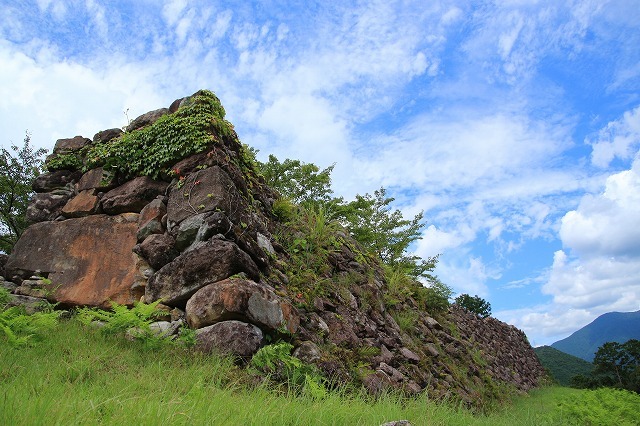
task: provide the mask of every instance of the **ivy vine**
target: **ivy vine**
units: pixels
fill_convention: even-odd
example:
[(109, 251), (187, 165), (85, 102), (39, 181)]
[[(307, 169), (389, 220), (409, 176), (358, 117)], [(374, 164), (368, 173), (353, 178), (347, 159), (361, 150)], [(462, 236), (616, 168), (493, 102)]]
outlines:
[[(183, 104), (175, 113), (164, 115), (151, 125), (144, 128), (125, 133), (119, 137), (106, 143), (99, 142), (77, 152), (77, 159), (84, 158), (83, 172), (99, 167), (102, 167), (109, 171), (118, 173), (127, 179), (139, 176), (148, 176), (155, 179), (167, 174), (175, 163), (187, 157), (204, 151), (216, 143), (221, 143), (221, 137), (235, 136), (232, 124), (224, 119), (225, 111), (216, 95), (209, 90), (202, 90), (185, 100)], [(48, 169), (59, 168), (61, 164), (51, 164)], [(69, 159), (65, 159), (65, 163), (69, 163)]]

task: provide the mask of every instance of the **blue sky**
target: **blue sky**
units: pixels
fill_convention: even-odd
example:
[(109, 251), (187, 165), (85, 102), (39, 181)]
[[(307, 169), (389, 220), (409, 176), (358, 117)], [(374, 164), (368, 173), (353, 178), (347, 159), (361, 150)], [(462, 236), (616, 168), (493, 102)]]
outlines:
[(441, 253), (437, 274), (458, 293), (478, 294), (491, 302), (495, 316), (524, 330), (533, 345), (549, 344), (582, 327), (604, 312), (640, 310), (640, 25), (640, 3), (636, 0), (606, 1), (343, 1), (262, 1), (18, 1), (0, 0), (0, 122), (2, 147), (21, 142), (28, 129), (34, 144), (51, 150), (56, 139), (78, 135), (91, 137), (99, 130), (124, 126), (130, 119), (206, 87), (219, 96), (242, 141), (260, 150), (263, 160), (268, 154), (311, 162), (323, 167), (336, 163), (333, 179), (335, 192), (348, 198), (385, 186), (408, 217), (424, 210), (427, 226), (415, 251), (425, 257)]

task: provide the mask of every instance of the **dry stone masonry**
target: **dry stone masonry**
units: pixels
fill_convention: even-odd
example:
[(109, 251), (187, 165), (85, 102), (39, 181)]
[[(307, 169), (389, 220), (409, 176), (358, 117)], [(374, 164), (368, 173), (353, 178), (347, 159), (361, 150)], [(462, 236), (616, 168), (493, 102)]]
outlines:
[[(35, 194), (27, 213), (32, 225), (25, 231), (11, 255), (0, 257), (1, 285), (13, 293), (13, 303), (34, 306), (43, 298), (60, 303), (60, 307), (87, 306), (109, 307), (112, 302), (129, 305), (141, 300), (148, 303), (160, 300), (176, 321), (185, 321), (197, 331), (198, 346), (205, 351), (215, 348), (248, 360), (267, 340), (286, 339), (295, 346), (294, 355), (317, 366), (330, 380), (362, 384), (372, 394), (393, 388), (412, 393), (425, 391), (435, 396), (455, 395), (472, 406), (491, 394), (495, 383), (505, 383), (523, 392), (537, 386), (545, 373), (522, 331), (492, 318), (483, 319), (455, 308), (438, 316), (423, 312), (409, 300), (394, 308), (417, 312), (410, 330), (400, 328), (384, 298), (387, 286), (379, 264), (358, 254), (358, 244), (344, 231), (335, 237), (342, 245), (331, 253), (322, 283), (307, 283), (322, 290), (307, 294), (289, 284), (291, 255), (275, 236), (287, 230), (271, 211), (278, 194), (264, 184), (212, 92), (200, 91), (189, 97), (177, 100), (171, 106), (136, 117), (127, 128), (102, 130), (91, 139), (78, 136), (57, 141), (52, 155), (47, 158), (48, 171), (33, 182)], [(156, 325), (164, 331), (178, 329), (169, 322)]]

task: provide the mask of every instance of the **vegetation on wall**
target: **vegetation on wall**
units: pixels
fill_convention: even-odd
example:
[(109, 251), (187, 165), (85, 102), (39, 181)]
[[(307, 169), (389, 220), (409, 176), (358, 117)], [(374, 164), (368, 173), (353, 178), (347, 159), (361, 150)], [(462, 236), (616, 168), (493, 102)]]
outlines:
[[(421, 231), (425, 225), (422, 212), (411, 219), (405, 219), (400, 211), (391, 208), (394, 198), (388, 196), (384, 188), (377, 189), (373, 194), (357, 195), (355, 200), (347, 202), (341, 197), (334, 197), (331, 187), (331, 174), (333, 166), (321, 170), (316, 165), (288, 159), (281, 162), (271, 154), (266, 163), (255, 162), (268, 185), (277, 190), (283, 197), (274, 203), (273, 211), (275, 216), (295, 227), (300, 227), (300, 219), (304, 221), (310, 217), (322, 216), (322, 223), (336, 229), (329, 235), (335, 235), (335, 230), (342, 227), (358, 242), (364, 251), (361, 256), (373, 256), (383, 264), (386, 280), (391, 289), (386, 300), (391, 306), (409, 297), (417, 301), (424, 310), (441, 312), (449, 306), (449, 298), (452, 294), (451, 289), (432, 274), (437, 262), (437, 256), (424, 259), (409, 253), (410, 245), (421, 238)], [(328, 244), (315, 244), (321, 246), (337, 248), (335, 241), (327, 241)], [(300, 205), (305, 213), (299, 215), (295, 213), (295, 204)], [(311, 246), (307, 245), (302, 252), (308, 252)], [(298, 239), (297, 244), (309, 243)]]
[(169, 174), (171, 166), (180, 160), (190, 155), (202, 152), (216, 143), (222, 143), (222, 138), (236, 135), (232, 125), (224, 119), (225, 111), (219, 100), (214, 93), (203, 89), (187, 99), (175, 113), (163, 115), (150, 126), (124, 133), (115, 139), (108, 142), (98, 142), (75, 152), (59, 155), (48, 162), (49, 171), (63, 168), (89, 170), (100, 166), (111, 172), (118, 173), (125, 178), (140, 176), (148, 176), (155, 179)]
[(10, 145), (13, 153), (3, 148), (0, 152), (0, 252), (10, 253), (14, 245), (27, 226), (26, 211), (33, 191), (31, 186), (33, 181), (41, 172), (43, 162), (42, 157), (46, 153), (45, 149), (34, 150), (30, 144), (30, 134), (26, 133), (22, 149), (15, 145)]

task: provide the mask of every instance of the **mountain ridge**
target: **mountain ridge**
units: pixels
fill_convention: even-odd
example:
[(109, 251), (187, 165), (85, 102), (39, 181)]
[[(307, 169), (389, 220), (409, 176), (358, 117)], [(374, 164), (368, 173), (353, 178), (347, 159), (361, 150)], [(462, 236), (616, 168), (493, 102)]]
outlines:
[(611, 312), (603, 314), (587, 325), (576, 331), (566, 338), (555, 342), (549, 346), (567, 354), (575, 356), (588, 362), (592, 362), (598, 348), (604, 343), (614, 341), (619, 343), (623, 343), (630, 339), (640, 339), (640, 310), (632, 312)]

